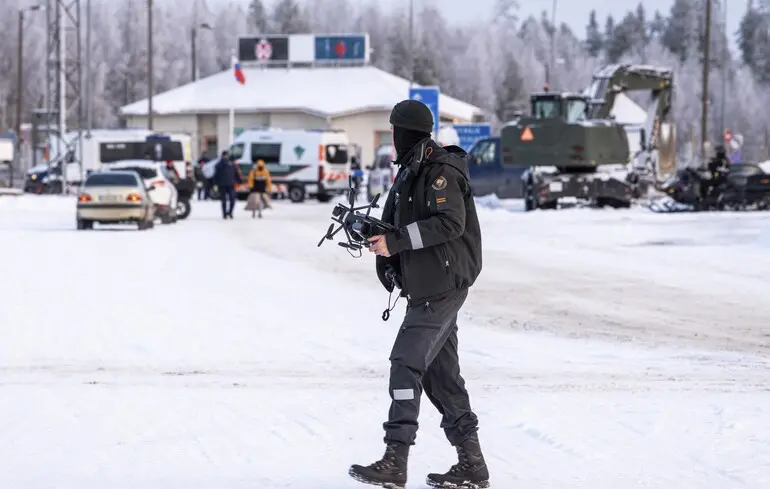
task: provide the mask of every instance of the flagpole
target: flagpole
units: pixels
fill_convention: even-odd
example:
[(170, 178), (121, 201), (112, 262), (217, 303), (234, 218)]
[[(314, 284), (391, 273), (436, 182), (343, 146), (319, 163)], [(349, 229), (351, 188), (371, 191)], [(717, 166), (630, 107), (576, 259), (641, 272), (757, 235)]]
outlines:
[(231, 107), (229, 110), (229, 145), (228, 147), (232, 146), (234, 139), (235, 119), (234, 108)]
[[(232, 105), (229, 109), (228, 125), (229, 127), (228, 144), (228, 148), (232, 147), (234, 140), (235, 118), (234, 108)], [(235, 71), (237, 61), (235, 49), (232, 49), (231, 56), (233, 66), (232, 67)]]

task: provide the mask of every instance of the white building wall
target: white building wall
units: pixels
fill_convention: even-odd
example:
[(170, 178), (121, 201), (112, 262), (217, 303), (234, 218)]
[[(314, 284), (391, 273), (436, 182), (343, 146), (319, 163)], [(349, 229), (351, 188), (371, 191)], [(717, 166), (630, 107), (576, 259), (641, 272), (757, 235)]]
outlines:
[[(297, 112), (235, 114), (235, 130), (253, 128), (262, 126), (289, 129), (317, 129), (332, 128), (345, 130), (351, 142), (361, 147), (362, 162), (366, 167), (372, 163), (375, 150), (381, 144), (389, 144), (391, 140), (391, 132), (389, 120), (390, 111), (371, 111), (330, 119)], [(206, 115), (156, 115), (154, 122), (155, 130), (165, 132), (185, 132), (193, 136), (194, 144), (193, 150), (196, 157), (205, 150), (208, 140), (216, 138), (217, 153), (229, 148), (229, 121), (227, 113)], [(146, 128), (147, 116), (128, 116), (127, 121), (128, 127)]]
[[(160, 132), (184, 132), (197, 137), (198, 132), (197, 121), (197, 117), (193, 115), (180, 114), (182, 115), (155, 115), (153, 119), (153, 130)], [(148, 120), (146, 116), (129, 116), (127, 119), (127, 127), (132, 128), (147, 129)]]
[[(235, 113), (234, 127), (236, 131), (269, 125), (269, 114), (265, 113), (253, 113), (247, 114)], [(229, 123), (229, 113), (217, 114), (217, 132), (218, 152), (228, 149), (230, 144)]]
[(280, 113), (271, 113), (269, 116), (269, 125), (274, 128), (293, 129), (325, 129), (330, 127), (326, 118), (316, 116), (299, 112), (282, 112)]

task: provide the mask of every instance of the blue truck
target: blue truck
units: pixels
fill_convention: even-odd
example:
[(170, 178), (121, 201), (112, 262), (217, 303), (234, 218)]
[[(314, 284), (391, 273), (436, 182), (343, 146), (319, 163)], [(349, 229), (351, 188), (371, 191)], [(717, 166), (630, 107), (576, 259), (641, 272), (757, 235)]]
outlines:
[(493, 194), (502, 199), (516, 199), (524, 197), (524, 186), (522, 178), (524, 172), (528, 170), (527, 166), (511, 164), (503, 164), (501, 142), (500, 137), (488, 137), (477, 140), (468, 152), (469, 171), (472, 190), (475, 196), (484, 196)]

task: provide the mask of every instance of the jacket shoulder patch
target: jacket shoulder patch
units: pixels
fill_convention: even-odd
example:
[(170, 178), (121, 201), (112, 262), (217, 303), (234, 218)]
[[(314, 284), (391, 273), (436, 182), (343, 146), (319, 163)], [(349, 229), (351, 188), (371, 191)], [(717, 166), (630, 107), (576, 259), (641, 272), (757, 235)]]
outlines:
[(439, 176), (432, 184), (432, 188), (437, 191), (439, 191), (444, 190), (447, 186), (447, 181), (445, 177), (441, 176)]

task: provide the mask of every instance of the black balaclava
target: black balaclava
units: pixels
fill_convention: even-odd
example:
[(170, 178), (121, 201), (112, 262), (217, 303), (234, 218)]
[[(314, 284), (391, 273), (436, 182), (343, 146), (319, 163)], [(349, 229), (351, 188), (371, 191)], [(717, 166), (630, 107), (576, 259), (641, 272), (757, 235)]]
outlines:
[(394, 146), (396, 151), (397, 156), (396, 163), (400, 164), (401, 160), (423, 139), (430, 137), (430, 134), (397, 126), (394, 126), (393, 133)]
[(397, 155), (396, 163), (399, 164), (407, 156), (417, 143), (426, 138), (430, 137), (434, 124), (432, 112), (426, 105), (416, 100), (407, 99), (402, 101), (395, 105), (390, 115), (389, 121), (393, 126), (393, 134), (394, 144)]

